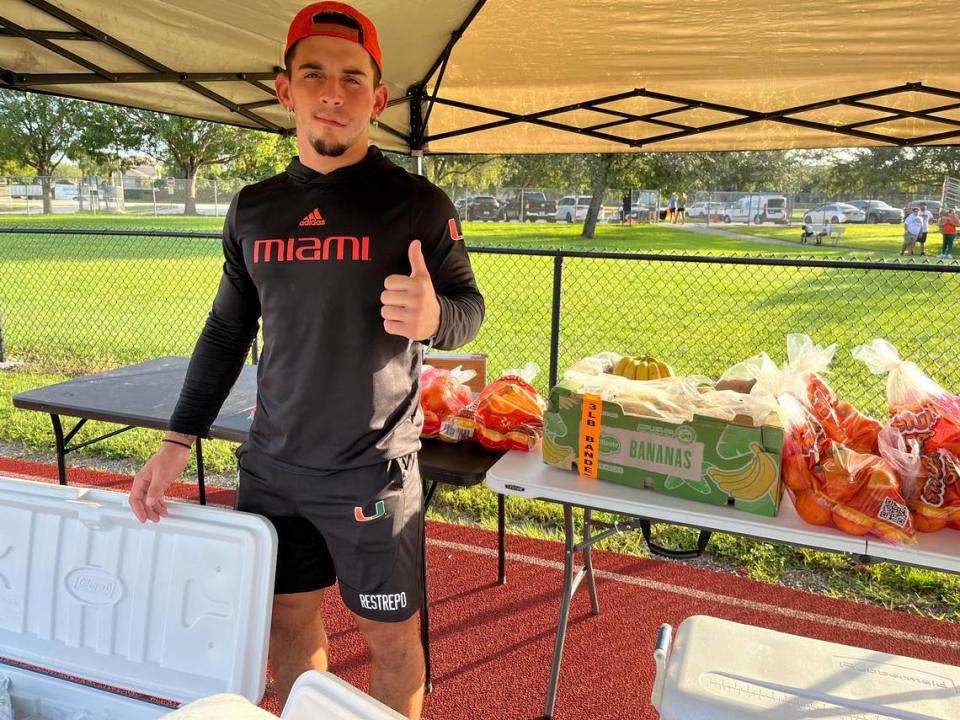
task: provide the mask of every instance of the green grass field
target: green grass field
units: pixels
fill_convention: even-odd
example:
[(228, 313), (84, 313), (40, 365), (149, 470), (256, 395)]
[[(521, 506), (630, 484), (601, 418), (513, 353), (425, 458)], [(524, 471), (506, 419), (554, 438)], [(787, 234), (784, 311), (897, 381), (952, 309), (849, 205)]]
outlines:
[[(960, 274), (650, 261), (567, 258), (564, 263), (560, 368), (587, 354), (606, 349), (664, 357), (681, 372), (718, 376), (728, 365), (763, 350), (783, 361), (785, 333), (808, 332), (819, 342), (841, 345), (831, 382), (840, 395), (875, 415), (885, 412), (884, 384), (850, 356), (850, 348), (875, 336), (886, 336), (948, 388), (960, 389), (960, 364), (953, 353), (960, 339), (952, 314), (940, 310), (960, 292)], [(0, 373), (0, 440), (30, 452), (48, 452), (53, 443), (48, 417), (11, 408), (10, 398), (18, 392), (80, 373), (166, 354), (189, 354), (215, 292), (222, 260), (218, 239), (197, 238), (24, 235), (0, 233), (0, 307), (4, 314), (8, 354), (27, 362), (15, 371)], [(746, 239), (701, 234), (668, 226), (601, 226), (594, 241), (579, 239), (579, 226), (467, 223), (464, 234), (474, 247), (552, 248), (654, 253), (812, 258), (883, 258), (893, 261), (899, 247), (898, 226), (850, 226), (841, 248), (767, 244)], [(802, 583), (791, 579), (815, 567), (828, 592), (890, 605), (915, 606), (918, 611), (960, 621), (960, 582), (953, 577), (885, 565), (859, 567), (838, 556), (763, 544), (722, 536), (713, 542), (711, 553), (763, 580)], [(493, 373), (534, 360), (544, 369), (536, 384), (546, 391), (553, 259), (476, 253), (472, 259), (489, 311), (477, 339), (465, 349), (488, 353)], [(108, 217), (1, 218), (0, 227), (71, 227), (219, 232), (222, 218)], [(438, 495), (436, 512), (448, 519), (462, 519), (493, 526), (496, 507), (489, 492), (476, 488)], [(133, 431), (98, 444), (86, 457), (144, 462), (157, 445), (157, 432)], [(534, 535), (559, 537), (560, 513), (541, 503), (510, 501), (513, 528)], [(211, 470), (229, 476), (235, 463), (230, 443), (209, 443), (205, 461)], [(797, 229), (729, 228), (751, 237), (795, 240)], [(627, 536), (611, 539), (609, 547), (639, 553), (637, 539)], [(91, 422), (77, 438), (81, 441), (106, 429)], [(685, 530), (662, 530), (666, 542), (689, 537)]]

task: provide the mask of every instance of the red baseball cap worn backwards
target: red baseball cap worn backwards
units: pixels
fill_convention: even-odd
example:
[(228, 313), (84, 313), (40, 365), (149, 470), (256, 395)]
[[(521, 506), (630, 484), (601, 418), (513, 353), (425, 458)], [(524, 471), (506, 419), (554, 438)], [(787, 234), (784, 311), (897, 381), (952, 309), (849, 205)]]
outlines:
[[(369, 53), (381, 74), (383, 74), (382, 57), (376, 29), (372, 21), (353, 7), (343, 3), (330, 1), (311, 4), (299, 11), (289, 26), (284, 56), (297, 41), (312, 36), (328, 36), (341, 38), (358, 43)], [(342, 24), (323, 16), (330, 13), (337, 13), (353, 19), (359, 27)]]

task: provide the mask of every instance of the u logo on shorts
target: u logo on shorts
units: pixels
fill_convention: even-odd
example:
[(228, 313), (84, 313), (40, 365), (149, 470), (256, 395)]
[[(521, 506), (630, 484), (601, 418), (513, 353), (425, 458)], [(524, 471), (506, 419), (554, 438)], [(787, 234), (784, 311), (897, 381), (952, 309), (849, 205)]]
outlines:
[(357, 522), (369, 522), (380, 518), (386, 515), (385, 504), (383, 500), (379, 500), (376, 502), (374, 514), (368, 517), (364, 514), (362, 506), (355, 506), (354, 511), (354, 517)]

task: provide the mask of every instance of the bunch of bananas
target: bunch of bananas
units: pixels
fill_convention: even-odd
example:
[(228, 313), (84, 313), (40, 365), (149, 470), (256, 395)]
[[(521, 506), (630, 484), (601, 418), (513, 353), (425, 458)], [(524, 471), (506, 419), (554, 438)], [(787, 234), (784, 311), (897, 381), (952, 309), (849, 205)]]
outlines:
[(735, 498), (748, 501), (756, 500), (773, 488), (779, 480), (779, 469), (773, 457), (764, 451), (763, 447), (757, 443), (751, 441), (750, 446), (752, 456), (747, 464), (740, 468), (732, 470), (721, 470), (715, 467), (708, 468), (707, 473), (719, 487)]
[(674, 376), (674, 372), (669, 365), (650, 356), (625, 356), (618, 361), (612, 370), (612, 374), (635, 380), (655, 380)]

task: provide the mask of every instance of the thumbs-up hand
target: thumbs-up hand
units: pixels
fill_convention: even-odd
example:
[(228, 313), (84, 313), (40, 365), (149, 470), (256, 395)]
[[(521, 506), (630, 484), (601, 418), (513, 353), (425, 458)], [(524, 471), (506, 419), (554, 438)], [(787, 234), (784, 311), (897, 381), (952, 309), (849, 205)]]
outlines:
[(381, 314), (384, 320), (384, 328), (387, 333), (402, 336), (415, 341), (425, 340), (434, 336), (439, 329), (440, 317), (440, 308), (423, 254), (420, 240), (415, 240), (410, 244), (408, 252), (411, 270), (410, 275), (391, 275), (386, 278), (384, 284), (384, 291), (381, 295)]

